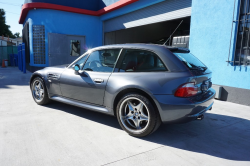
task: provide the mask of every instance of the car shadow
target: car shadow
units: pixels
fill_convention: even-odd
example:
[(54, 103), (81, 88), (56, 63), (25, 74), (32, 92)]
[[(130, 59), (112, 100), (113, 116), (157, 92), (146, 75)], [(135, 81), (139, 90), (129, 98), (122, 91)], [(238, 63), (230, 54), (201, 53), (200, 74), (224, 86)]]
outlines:
[[(140, 138), (139, 139), (171, 147), (188, 151), (210, 155), (212, 156), (230, 160), (243, 161), (250, 161), (250, 122), (249, 120), (236, 117), (214, 114), (212, 110), (211, 113), (206, 113), (204, 120), (200, 121), (194, 121), (189, 123), (181, 124), (162, 124), (158, 130), (154, 133), (146, 137)], [(46, 106), (47, 107), (59, 110), (99, 123), (118, 129), (122, 130), (116, 118), (108, 115), (92, 111), (91, 111), (57, 102), (54, 102)]]
[(55, 101), (53, 101), (53, 102), (47, 105), (44, 106), (50, 108), (51, 108), (66, 112), (83, 118), (100, 123), (106, 125), (110, 127), (113, 127), (117, 129), (121, 129), (122, 131), (122, 128), (120, 127), (118, 122), (114, 116), (112, 116), (105, 114), (89, 110), (78, 107), (73, 106), (66, 104)]

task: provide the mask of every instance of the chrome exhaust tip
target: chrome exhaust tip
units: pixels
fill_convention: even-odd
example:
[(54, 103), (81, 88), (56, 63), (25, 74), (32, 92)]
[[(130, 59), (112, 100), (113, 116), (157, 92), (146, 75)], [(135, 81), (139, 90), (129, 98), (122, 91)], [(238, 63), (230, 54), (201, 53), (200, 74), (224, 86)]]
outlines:
[(203, 120), (204, 116), (203, 113), (201, 116), (200, 114), (197, 118), (197, 120)]

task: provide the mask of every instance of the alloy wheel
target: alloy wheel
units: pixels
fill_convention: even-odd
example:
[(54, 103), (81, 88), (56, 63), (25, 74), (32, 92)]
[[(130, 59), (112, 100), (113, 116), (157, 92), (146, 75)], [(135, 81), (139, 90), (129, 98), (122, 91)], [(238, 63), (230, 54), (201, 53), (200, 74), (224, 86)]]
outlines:
[(44, 87), (41, 81), (37, 80), (35, 82), (34, 80), (33, 87), (33, 95), (34, 99), (38, 102), (42, 101), (44, 97)]
[(141, 132), (146, 129), (149, 123), (150, 118), (149, 111), (147, 107), (143, 101), (137, 98), (133, 97), (128, 97), (130, 98), (125, 99), (121, 104), (119, 112), (120, 116), (119, 116), (122, 123), (125, 128), (130, 131), (135, 132)]

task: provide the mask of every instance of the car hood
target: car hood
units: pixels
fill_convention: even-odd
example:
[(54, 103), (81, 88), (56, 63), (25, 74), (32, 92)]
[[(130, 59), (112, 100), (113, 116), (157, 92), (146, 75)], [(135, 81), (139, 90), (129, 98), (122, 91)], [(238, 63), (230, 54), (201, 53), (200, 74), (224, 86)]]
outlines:
[(67, 65), (59, 65), (57, 66), (47, 67), (41, 70), (36, 71), (34, 74), (36, 73), (40, 73), (42, 75), (46, 76), (48, 74), (59, 74), (60, 75), (67, 67)]

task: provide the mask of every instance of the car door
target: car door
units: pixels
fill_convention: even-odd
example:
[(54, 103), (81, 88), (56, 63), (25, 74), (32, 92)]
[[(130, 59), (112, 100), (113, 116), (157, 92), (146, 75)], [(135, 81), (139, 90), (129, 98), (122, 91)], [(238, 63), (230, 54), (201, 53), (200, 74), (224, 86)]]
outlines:
[[(108, 80), (113, 70), (118, 57), (122, 49), (105, 49), (103, 50), (98, 50), (91, 53), (90, 54), (87, 59), (86, 62), (82, 59), (75, 63), (76, 64), (80, 63), (80, 67), (83, 69), (77, 73), (76, 73), (73, 67), (74, 65), (65, 70), (62, 74), (60, 80), (60, 85), (63, 96), (72, 99), (93, 104), (99, 105), (103, 105), (103, 101), (106, 87)], [(83, 60), (85, 63), (83, 65)]]

